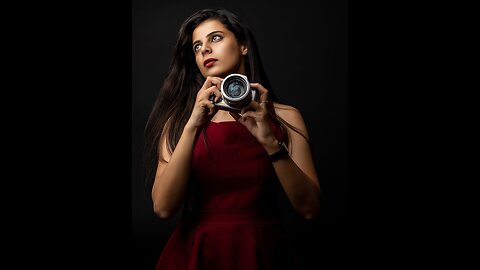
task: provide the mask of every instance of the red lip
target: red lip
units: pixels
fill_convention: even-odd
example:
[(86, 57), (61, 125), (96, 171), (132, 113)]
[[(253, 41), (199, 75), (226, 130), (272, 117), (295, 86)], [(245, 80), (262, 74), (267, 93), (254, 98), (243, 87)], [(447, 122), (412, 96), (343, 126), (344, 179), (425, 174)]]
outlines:
[[(210, 65), (208, 66), (210, 67), (213, 63), (214, 62), (218, 60), (218, 59), (213, 58), (209, 58), (204, 61), (204, 66)], [(210, 63), (212, 64), (209, 64)]]

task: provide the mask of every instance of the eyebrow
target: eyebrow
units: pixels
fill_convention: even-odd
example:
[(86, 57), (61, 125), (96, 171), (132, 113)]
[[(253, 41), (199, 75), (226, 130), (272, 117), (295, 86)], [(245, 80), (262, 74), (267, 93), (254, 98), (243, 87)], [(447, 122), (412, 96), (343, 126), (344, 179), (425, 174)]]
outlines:
[[(223, 35), (223, 31), (215, 30), (217, 31), (214, 31), (206, 35), (207, 38), (213, 35), (218, 33), (222, 33)], [(198, 42), (199, 44), (200, 40), (197, 40), (193, 42), (192, 45), (193, 46), (195, 46)]]

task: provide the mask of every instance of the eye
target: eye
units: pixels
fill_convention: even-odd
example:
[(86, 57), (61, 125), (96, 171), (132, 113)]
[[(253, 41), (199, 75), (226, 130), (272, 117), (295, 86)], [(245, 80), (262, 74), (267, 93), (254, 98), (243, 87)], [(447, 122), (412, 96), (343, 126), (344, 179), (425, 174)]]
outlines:
[(212, 38), (212, 42), (214, 42), (218, 41), (222, 39), (222, 36), (218, 35), (214, 35)]
[(194, 45), (193, 49), (195, 53), (197, 51), (201, 48), (201, 44), (198, 44)]

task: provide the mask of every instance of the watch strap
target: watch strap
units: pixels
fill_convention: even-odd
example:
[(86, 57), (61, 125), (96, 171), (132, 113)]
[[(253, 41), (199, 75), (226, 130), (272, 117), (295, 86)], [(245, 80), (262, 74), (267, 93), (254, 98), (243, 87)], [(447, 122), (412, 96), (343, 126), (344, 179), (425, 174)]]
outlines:
[(279, 142), (280, 149), (276, 152), (272, 154), (268, 155), (269, 160), (272, 162), (276, 161), (284, 157), (288, 156), (288, 154), (289, 154), (286, 146), (284, 142)]

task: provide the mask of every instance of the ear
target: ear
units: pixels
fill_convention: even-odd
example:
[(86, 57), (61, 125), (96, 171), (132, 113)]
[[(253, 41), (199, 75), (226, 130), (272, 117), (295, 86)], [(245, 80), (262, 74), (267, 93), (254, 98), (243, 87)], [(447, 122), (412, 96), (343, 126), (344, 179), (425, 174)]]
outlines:
[(241, 45), (242, 56), (243, 55), (247, 55), (248, 53), (248, 49), (246, 45)]

